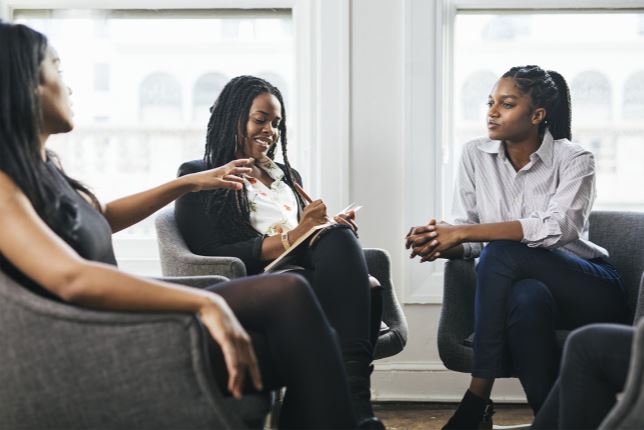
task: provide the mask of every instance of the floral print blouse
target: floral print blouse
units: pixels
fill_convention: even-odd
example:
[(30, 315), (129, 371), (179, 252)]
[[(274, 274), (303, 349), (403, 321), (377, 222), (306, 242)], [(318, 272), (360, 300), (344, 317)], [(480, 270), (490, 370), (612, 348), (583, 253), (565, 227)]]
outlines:
[(251, 225), (259, 232), (270, 236), (293, 230), (298, 224), (298, 203), (292, 189), (283, 181), (284, 173), (271, 159), (266, 158), (257, 162), (259, 167), (263, 169), (274, 181), (269, 188), (259, 180), (249, 176), (244, 176), (244, 185), (248, 195)]

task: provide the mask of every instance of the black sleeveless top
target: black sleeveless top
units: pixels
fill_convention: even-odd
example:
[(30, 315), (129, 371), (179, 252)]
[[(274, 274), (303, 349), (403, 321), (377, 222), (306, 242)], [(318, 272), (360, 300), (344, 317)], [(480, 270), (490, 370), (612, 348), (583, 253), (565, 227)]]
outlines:
[[(57, 210), (57, 216), (45, 221), (52, 230), (66, 242), (82, 257), (89, 260), (113, 265), (117, 265), (113, 250), (111, 237), (112, 233), (111, 228), (102, 214), (91, 205), (76, 191), (69, 184), (52, 162), (48, 161), (46, 165), (52, 180), (52, 184), (60, 199), (60, 206)], [(41, 295), (58, 300), (60, 299), (28, 277), (10, 263), (4, 256), (0, 253), (0, 269), (6, 274), (25, 287)], [(15, 244), (25, 251), (29, 253), (29, 244)]]

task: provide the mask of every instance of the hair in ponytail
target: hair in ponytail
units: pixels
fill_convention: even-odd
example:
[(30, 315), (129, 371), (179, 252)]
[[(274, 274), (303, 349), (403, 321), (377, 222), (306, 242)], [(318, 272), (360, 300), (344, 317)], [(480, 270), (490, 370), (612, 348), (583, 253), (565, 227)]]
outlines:
[(514, 67), (503, 74), (502, 78), (512, 78), (521, 92), (530, 95), (534, 108), (543, 107), (546, 111), (546, 116), (539, 129), (540, 135), (544, 134), (546, 126), (555, 139), (566, 139), (571, 140), (571, 103), (569, 87), (562, 75), (554, 71), (546, 71), (535, 65)]

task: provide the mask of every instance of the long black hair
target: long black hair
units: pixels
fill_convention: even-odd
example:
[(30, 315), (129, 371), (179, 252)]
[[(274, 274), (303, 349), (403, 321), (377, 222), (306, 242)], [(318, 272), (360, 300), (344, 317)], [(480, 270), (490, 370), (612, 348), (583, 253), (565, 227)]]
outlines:
[[(46, 56), (48, 44), (47, 38), (42, 34), (26, 26), (0, 22), (0, 170), (9, 176), (27, 197), (40, 217), (52, 227), (74, 221), (75, 214), (74, 207), (61, 202), (60, 194), (56, 190), (54, 180), (41, 153), (40, 135), (43, 127), (41, 105), (37, 90), (41, 80), (41, 65)], [(74, 189), (87, 195), (98, 206), (96, 198), (88, 189), (79, 182), (65, 175), (61, 169), (61, 174)], [(55, 155), (51, 152), (47, 152), (47, 159), (51, 160)], [(66, 207), (62, 211), (61, 204)]]
[(555, 139), (566, 139), (571, 140), (571, 104), (569, 88), (563, 76), (554, 71), (546, 71), (535, 65), (513, 67), (503, 74), (502, 78), (512, 78), (521, 92), (530, 95), (534, 109), (541, 107), (546, 110), (546, 116), (539, 126), (539, 133), (541, 137), (547, 127)]
[[(282, 95), (279, 89), (263, 79), (248, 75), (235, 77), (227, 83), (214, 103), (208, 124), (204, 158), (207, 168), (214, 168), (235, 160), (238, 142), (246, 136), (249, 113), (253, 100), (261, 94), (270, 93), (278, 99), (282, 109), (279, 127), (279, 140), (284, 163), (285, 183), (293, 188), (293, 173), (287, 155), (287, 137), (286, 112)], [(240, 190), (222, 189), (208, 191), (203, 194), (207, 210), (213, 221), (222, 226), (221, 230), (229, 242), (237, 241), (259, 233), (250, 225), (250, 212), (248, 198), (245, 188)], [(274, 159), (277, 143), (270, 148), (267, 154), (269, 158)], [(303, 204), (298, 194), (294, 192), (299, 202)]]

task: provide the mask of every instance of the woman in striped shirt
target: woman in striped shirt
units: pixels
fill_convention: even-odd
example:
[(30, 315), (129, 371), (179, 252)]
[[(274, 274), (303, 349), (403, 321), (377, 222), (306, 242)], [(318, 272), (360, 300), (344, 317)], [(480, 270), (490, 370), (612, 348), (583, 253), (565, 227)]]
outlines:
[(558, 372), (559, 354), (555, 336), (555, 329), (573, 329), (593, 322), (626, 322), (629, 313), (621, 280), (615, 268), (606, 261), (607, 251), (587, 240), (588, 219), (595, 196), (595, 175), (593, 154), (571, 141), (570, 123), (571, 117), (569, 89), (562, 75), (535, 66), (513, 67), (497, 81), (489, 97), (487, 118), (488, 138), (473, 140), (465, 145), (460, 165), (455, 204), (456, 215), (454, 225), (432, 220), (425, 226), (412, 228), (406, 239), (406, 247), (423, 261), (432, 261), (438, 258), (479, 258), (476, 270), (474, 361), (470, 386), (453, 417), (445, 424), (447, 429), (477, 428), (484, 414), (495, 378), (519, 376), (533, 411), (538, 411), (555, 381)]

